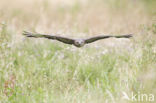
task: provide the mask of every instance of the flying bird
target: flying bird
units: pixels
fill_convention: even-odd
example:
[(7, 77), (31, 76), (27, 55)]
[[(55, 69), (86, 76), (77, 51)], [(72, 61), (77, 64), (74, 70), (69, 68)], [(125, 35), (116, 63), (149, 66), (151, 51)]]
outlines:
[(54, 35), (50, 35), (35, 33), (33, 33), (25, 31), (24, 30), (23, 35), (24, 35), (28, 37), (41, 38), (45, 38), (55, 40), (57, 40), (66, 44), (68, 44), (73, 45), (77, 47), (81, 47), (85, 45), (86, 44), (94, 42), (98, 40), (109, 38), (113, 37), (118, 38), (128, 38), (132, 37), (132, 34), (122, 35), (115, 36), (111, 35), (101, 35), (97, 36), (84, 39), (73, 39), (66, 37)]

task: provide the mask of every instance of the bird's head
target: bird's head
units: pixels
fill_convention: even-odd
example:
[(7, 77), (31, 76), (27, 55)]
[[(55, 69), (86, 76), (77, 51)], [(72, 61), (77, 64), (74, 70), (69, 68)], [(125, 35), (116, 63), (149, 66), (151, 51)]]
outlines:
[(77, 47), (81, 47), (85, 45), (85, 41), (82, 39), (78, 39), (74, 41), (74, 45)]

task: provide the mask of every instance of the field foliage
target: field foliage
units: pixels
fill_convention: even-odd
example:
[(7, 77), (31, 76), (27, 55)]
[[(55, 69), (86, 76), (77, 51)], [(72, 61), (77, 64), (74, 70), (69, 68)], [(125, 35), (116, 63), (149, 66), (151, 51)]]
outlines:
[[(0, 103), (121, 103), (139, 102), (137, 101), (127, 100), (122, 98), (124, 93), (130, 96), (132, 92), (136, 94), (140, 93), (156, 95), (156, 5), (155, 0), (24, 0), (26, 1), (18, 0), (1, 0), (0, 3)], [(130, 33), (134, 34), (132, 39), (117, 39), (113, 38), (96, 42), (85, 46), (81, 48), (77, 48), (73, 46), (64, 44), (56, 41), (52, 41), (45, 39), (41, 39), (27, 38), (22, 35), (22, 30), (26, 30), (35, 32), (52, 34), (52, 33), (69, 37), (78, 38), (90, 37), (101, 34), (105, 34), (120, 35)], [(144, 100), (145, 103), (149, 102)]]

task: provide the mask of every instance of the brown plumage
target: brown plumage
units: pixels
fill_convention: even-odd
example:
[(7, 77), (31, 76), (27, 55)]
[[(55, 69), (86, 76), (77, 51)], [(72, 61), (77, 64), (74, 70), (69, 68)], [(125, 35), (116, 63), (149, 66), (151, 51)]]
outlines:
[(24, 30), (23, 35), (24, 35), (28, 37), (41, 38), (45, 38), (50, 39), (57, 40), (66, 44), (70, 44), (76, 46), (77, 47), (81, 47), (85, 45), (86, 44), (94, 42), (101, 39), (112, 38), (110, 37), (121, 38), (128, 38), (132, 37), (132, 34), (122, 35), (117, 36), (109, 35), (103, 35), (92, 37), (85, 39), (73, 39), (66, 37), (53, 35), (49, 35), (36, 33), (33, 33), (25, 31)]

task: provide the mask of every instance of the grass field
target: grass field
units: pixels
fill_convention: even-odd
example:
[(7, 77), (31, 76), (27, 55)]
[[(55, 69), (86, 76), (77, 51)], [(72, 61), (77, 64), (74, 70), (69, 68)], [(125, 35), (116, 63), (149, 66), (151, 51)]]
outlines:
[[(156, 94), (156, 5), (156, 0), (24, 0), (26, 1), (18, 0), (1, 0), (0, 3), (0, 103), (140, 103), (152, 103), (156, 102), (156, 97), (153, 99)], [(45, 39), (41, 39), (27, 38), (22, 35), (22, 30), (25, 30), (42, 33), (55, 33), (59, 35), (76, 38), (82, 37), (89, 37), (101, 34), (105, 34), (120, 35), (130, 33), (134, 34), (132, 39), (117, 39), (113, 38), (96, 42), (85, 46), (81, 48), (77, 48), (73, 46), (64, 44), (57, 41), (52, 41)], [(123, 98), (124, 94), (128, 95), (129, 99)], [(132, 94), (136, 94), (135, 99), (132, 98)]]

